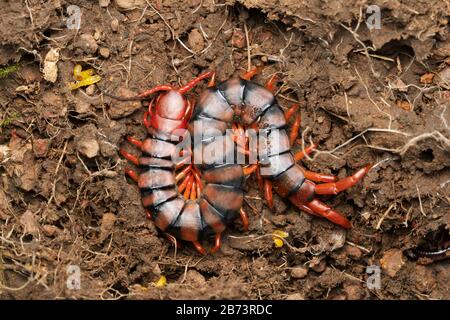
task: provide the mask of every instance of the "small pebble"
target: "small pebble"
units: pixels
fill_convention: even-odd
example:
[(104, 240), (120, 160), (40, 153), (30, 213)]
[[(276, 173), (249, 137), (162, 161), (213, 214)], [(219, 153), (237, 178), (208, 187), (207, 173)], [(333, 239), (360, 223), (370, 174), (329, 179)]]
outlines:
[(86, 89), (86, 94), (90, 96), (92, 96), (94, 94), (95, 90), (95, 85), (89, 85)]
[(98, 142), (94, 139), (83, 139), (78, 142), (78, 143), (77, 147), (78, 151), (84, 155), (89, 158), (92, 158), (98, 155), (99, 150), (99, 146)]
[(35, 155), (37, 158), (41, 158), (46, 156), (49, 148), (50, 142), (50, 140), (46, 139), (37, 139), (33, 141), (33, 151)]
[(383, 256), (380, 260), (381, 268), (382, 266), (383, 271), (391, 277), (394, 277), (404, 264), (402, 251), (398, 249), (393, 249), (386, 251)]
[(302, 278), (306, 277), (307, 273), (308, 273), (308, 269), (304, 267), (295, 267), (291, 270), (291, 274), (292, 278), (298, 279), (302, 279)]
[(110, 3), (110, 0), (99, 0), (99, 6), (102, 7), (108, 7)]
[(193, 51), (197, 53), (201, 52), (204, 48), (204, 39), (202, 35), (198, 29), (192, 29), (188, 36), (188, 43), (190, 47)]
[(119, 28), (119, 23), (118, 19), (114, 19), (116, 18), (112, 19), (111, 24), (111, 28), (113, 32), (118, 32)]
[(105, 47), (101, 47), (99, 50), (100, 55), (104, 58), (107, 59), (110, 55), (110, 51), (109, 49)]

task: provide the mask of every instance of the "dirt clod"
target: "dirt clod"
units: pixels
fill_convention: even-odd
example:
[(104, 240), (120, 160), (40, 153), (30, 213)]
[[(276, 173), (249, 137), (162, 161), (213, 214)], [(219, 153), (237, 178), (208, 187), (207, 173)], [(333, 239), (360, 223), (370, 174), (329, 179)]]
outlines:
[[(142, 108), (142, 105), (140, 101), (113, 101), (110, 108), (109, 113), (112, 119), (119, 119), (127, 116)], [(126, 97), (129, 97), (137, 95), (137, 93), (125, 88), (120, 87), (117, 91), (118, 95)]]
[(75, 48), (78, 48), (84, 51), (85, 53), (89, 54), (93, 54), (97, 51), (98, 47), (98, 45), (96, 41), (92, 35), (90, 34), (82, 34), (79, 39), (74, 45)]
[(78, 141), (77, 146), (77, 150), (82, 154), (89, 158), (92, 158), (97, 156), (99, 151), (99, 145), (96, 139), (88, 138), (84, 139), (82, 138)]
[(405, 262), (403, 259), (403, 254), (401, 250), (396, 249), (393, 249), (386, 251), (383, 256), (380, 260), (380, 263), (383, 270), (387, 274), (391, 277), (394, 277), (397, 273), (401, 269)]
[(308, 269), (304, 267), (294, 267), (291, 271), (291, 276), (295, 279), (301, 279), (305, 277), (308, 273)]

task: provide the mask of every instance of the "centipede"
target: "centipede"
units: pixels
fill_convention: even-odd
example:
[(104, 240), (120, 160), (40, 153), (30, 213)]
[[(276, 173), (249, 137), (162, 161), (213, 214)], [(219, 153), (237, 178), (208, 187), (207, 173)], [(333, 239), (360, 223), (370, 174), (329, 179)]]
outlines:
[[(313, 144), (297, 152), (293, 151), (301, 122), (297, 103), (285, 110), (280, 105), (276, 96), (276, 77), (274, 76), (263, 86), (251, 80), (262, 69), (257, 67), (238, 77), (233, 77), (217, 83), (215, 72), (211, 71), (202, 74), (181, 87), (175, 87), (169, 84), (159, 85), (131, 98), (119, 97), (107, 94), (113, 98), (124, 100), (147, 99), (153, 95), (145, 112), (143, 121), (148, 136), (142, 141), (130, 136), (125, 139), (140, 149), (141, 155), (137, 156), (120, 148), (120, 154), (136, 166), (140, 171), (125, 168), (126, 175), (136, 182), (140, 190), (143, 205), (148, 217), (163, 234), (176, 245), (181, 241), (192, 243), (200, 254), (205, 255), (208, 251), (202, 245), (203, 240), (213, 240), (214, 244), (209, 252), (214, 253), (220, 249), (223, 232), (237, 219), (241, 220), (244, 231), (248, 230), (249, 218), (244, 208), (244, 184), (253, 173), (269, 208), (273, 208), (273, 191), (300, 210), (311, 215), (324, 218), (346, 229), (351, 228), (351, 221), (318, 198), (322, 195), (335, 195), (355, 185), (368, 173), (373, 165), (369, 164), (349, 176), (338, 180), (336, 176), (308, 171), (299, 164), (300, 160), (314, 151), (318, 146)], [(181, 130), (198, 137), (200, 142), (183, 151), (178, 148), (180, 141), (184, 139), (183, 135), (173, 134)], [(247, 155), (254, 148), (258, 149), (257, 162), (249, 164), (236, 163), (235, 158), (231, 153)], [(207, 87), (200, 95), (197, 102), (187, 97), (188, 92), (204, 80), (208, 80)], [(261, 138), (256, 146), (250, 144), (246, 131), (250, 128), (254, 129)], [(226, 148), (224, 153), (211, 152), (225, 145), (234, 147)], [(200, 162), (191, 161), (196, 152), (202, 155)], [(293, 120), (292, 129), (288, 133), (288, 123)], [(193, 132), (200, 127), (201, 132)]]

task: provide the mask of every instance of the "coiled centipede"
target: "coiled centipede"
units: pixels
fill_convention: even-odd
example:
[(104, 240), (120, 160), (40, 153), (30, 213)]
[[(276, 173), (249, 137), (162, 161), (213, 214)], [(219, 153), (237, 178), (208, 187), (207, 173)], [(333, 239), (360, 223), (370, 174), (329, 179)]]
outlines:
[[(143, 142), (129, 136), (127, 140), (141, 149), (143, 156), (137, 157), (120, 148), (121, 154), (141, 169), (139, 176), (135, 171), (126, 168), (126, 174), (136, 181), (141, 191), (143, 206), (147, 209), (148, 217), (152, 219), (157, 227), (176, 243), (176, 239), (192, 242), (201, 255), (207, 253), (199, 241), (211, 236), (215, 236), (215, 244), (211, 252), (217, 251), (221, 244), (221, 234), (232, 221), (240, 216), (244, 229), (248, 228), (248, 217), (243, 208), (243, 191), (242, 186), (246, 176), (255, 173), (259, 185), (264, 191), (269, 207), (273, 207), (272, 188), (283, 198), (287, 198), (299, 209), (312, 215), (323, 217), (345, 228), (352, 227), (349, 220), (316, 198), (316, 195), (336, 194), (355, 185), (371, 169), (370, 164), (350, 176), (339, 180), (334, 176), (309, 172), (296, 163), (315, 149), (314, 145), (294, 154), (291, 148), (297, 137), (301, 119), (297, 115), (290, 135), (286, 133), (287, 121), (295, 115), (298, 104), (283, 112), (274, 94), (274, 76), (264, 87), (250, 80), (260, 69), (255, 68), (240, 78), (231, 78), (216, 85), (214, 72), (204, 73), (181, 88), (176, 88), (170, 85), (159, 85), (133, 98), (112, 97), (124, 100), (141, 99), (158, 92), (158, 96), (151, 101), (143, 119), (149, 135)], [(228, 153), (236, 151), (246, 154), (250, 149), (245, 132), (245, 128), (257, 129), (261, 138), (258, 146), (258, 162), (246, 166), (229, 160)], [(195, 135), (200, 135), (200, 143), (194, 146), (194, 155), (199, 147), (203, 161), (197, 165), (190, 163), (192, 152), (181, 152), (177, 147), (181, 136), (173, 134), (179, 129), (187, 129)], [(201, 81), (210, 78), (208, 87), (200, 97), (196, 105), (185, 97), (186, 93)], [(215, 155), (212, 151), (231, 143), (233, 147)], [(200, 133), (192, 131), (199, 125), (203, 128)], [(226, 130), (232, 128), (233, 136), (225, 134)]]

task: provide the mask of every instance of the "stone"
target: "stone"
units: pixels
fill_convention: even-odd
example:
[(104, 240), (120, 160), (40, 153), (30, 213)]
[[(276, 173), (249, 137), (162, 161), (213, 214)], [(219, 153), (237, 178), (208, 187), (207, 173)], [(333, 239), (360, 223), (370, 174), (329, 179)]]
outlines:
[(100, 55), (104, 58), (107, 59), (110, 55), (110, 51), (109, 49), (105, 47), (101, 47), (99, 50)]
[(394, 277), (404, 264), (403, 255), (402, 251), (398, 249), (391, 249), (387, 251), (386, 251), (380, 261), (381, 266), (384, 272), (391, 277)]
[(117, 4), (119, 10), (130, 10), (144, 7), (146, 5), (146, 1), (144, 0), (116, 0), (116, 6)]
[(37, 139), (33, 140), (33, 149), (34, 155), (38, 158), (42, 158), (46, 156), (49, 149), (50, 141), (49, 139)]
[(109, 6), (110, 2), (110, 0), (99, 0), (99, 6), (104, 8)]
[(98, 47), (98, 45), (96, 41), (92, 35), (88, 34), (82, 34), (74, 45), (77, 48), (79, 48), (88, 54), (93, 54), (97, 51)]
[(77, 150), (84, 155), (89, 158), (92, 158), (98, 155), (99, 149), (99, 145), (96, 139), (89, 139), (91, 138), (85, 139), (82, 138), (78, 141), (77, 146)]
[(308, 269), (305, 267), (295, 267), (291, 270), (291, 274), (292, 278), (299, 279), (305, 278), (308, 273)]
[(192, 29), (188, 36), (188, 44), (191, 49), (195, 52), (197, 53), (201, 52), (204, 48), (204, 39), (202, 35), (198, 29)]
[[(127, 116), (142, 108), (142, 103), (139, 101), (119, 101), (113, 100), (111, 103), (111, 107), (109, 110), (109, 114), (112, 119), (119, 119)], [(129, 97), (137, 95), (137, 94), (125, 88), (122, 87), (117, 90), (117, 95), (120, 96)]]

